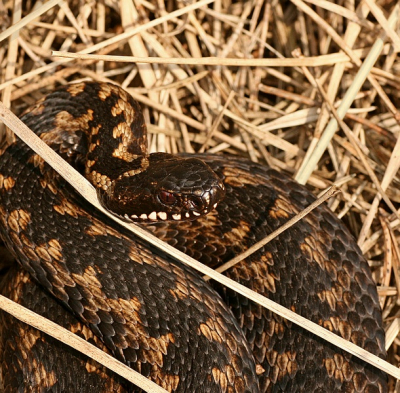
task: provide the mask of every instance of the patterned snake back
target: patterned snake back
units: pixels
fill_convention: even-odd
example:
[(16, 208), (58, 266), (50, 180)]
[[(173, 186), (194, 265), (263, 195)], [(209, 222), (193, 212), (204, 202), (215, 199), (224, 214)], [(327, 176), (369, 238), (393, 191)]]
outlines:
[[(89, 205), (39, 157), (19, 141), (2, 150), (0, 158), (0, 236), (27, 273), (13, 268), (2, 287), (3, 293), (69, 328), (100, 346), (171, 392), (387, 392), (386, 376), (381, 372), (229, 290), (216, 285), (212, 288), (190, 269), (164, 255), (123, 229)], [(227, 272), (230, 277), (381, 357), (385, 356), (382, 320), (376, 289), (368, 265), (348, 231), (326, 207), (321, 206), (269, 244)], [(315, 200), (310, 192), (284, 175), (266, 167), (233, 157), (201, 155), (189, 159), (204, 160), (224, 183), (226, 195), (214, 211), (195, 220), (146, 224), (147, 228), (169, 243), (210, 266), (217, 267), (261, 239)], [(0, 353), (2, 368), (1, 383), (5, 392), (24, 391), (50, 392), (137, 391), (133, 387), (69, 349), (49, 350), (54, 343), (45, 336), (3, 315)], [(91, 144), (84, 138), (82, 128), (99, 129), (109, 127), (107, 117), (127, 116), (112, 110), (117, 105), (135, 111), (135, 105), (127, 93), (108, 84), (81, 84), (62, 88), (64, 105), (53, 107), (51, 98), (41, 101), (21, 119), (70, 162), (80, 167), (82, 157)], [(101, 102), (108, 112), (107, 116), (94, 115)], [(164, 202), (177, 201), (163, 192)], [(120, 144), (122, 137), (114, 128), (114, 133)], [(78, 379), (78, 367), (84, 368)], [(74, 315), (63, 313), (64, 307)], [(59, 302), (47, 296), (50, 292)]]

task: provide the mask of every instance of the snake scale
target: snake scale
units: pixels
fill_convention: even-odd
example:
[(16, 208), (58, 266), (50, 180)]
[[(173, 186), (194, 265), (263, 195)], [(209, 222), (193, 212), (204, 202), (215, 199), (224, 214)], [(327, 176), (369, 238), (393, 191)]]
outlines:
[[(213, 283), (212, 287), (195, 272), (132, 235), (87, 203), (38, 156), (20, 141), (2, 147), (0, 158), (0, 236), (23, 268), (12, 267), (2, 282), (2, 292), (14, 300), (55, 321), (97, 345), (171, 392), (386, 392), (388, 388), (385, 374), (230, 290)], [(117, 200), (128, 207), (125, 195), (128, 179), (143, 176), (153, 160), (166, 160), (159, 173), (154, 170), (152, 184), (168, 180), (156, 193), (166, 210), (159, 212), (151, 196), (152, 186), (144, 187), (148, 203), (142, 203), (143, 213), (130, 206), (124, 218), (159, 220), (141, 224), (167, 242), (207, 265), (217, 267), (267, 235), (315, 200), (312, 194), (287, 176), (272, 169), (240, 158), (205, 154), (178, 158), (191, 178), (180, 183), (185, 192), (171, 189), (181, 176), (169, 168), (170, 155), (147, 156), (145, 128), (139, 105), (123, 90), (115, 85), (94, 82), (60, 86), (20, 118), (68, 162), (82, 169), (83, 157), (87, 157), (86, 176), (93, 179), (104, 203), (115, 204), (107, 194), (115, 179), (124, 181)], [(381, 357), (385, 357), (382, 319), (376, 288), (367, 263), (347, 229), (324, 205), (320, 207), (258, 251), (226, 272), (228, 276)], [(0, 339), (1, 387), (4, 392), (127, 392), (139, 390), (82, 355), (2, 313)], [(212, 185), (190, 170), (186, 159), (200, 171), (217, 173)], [(102, 167), (92, 153), (105, 150), (107, 144), (113, 158)], [(200, 182), (203, 191), (187, 197), (188, 188)], [(108, 133), (105, 139), (98, 136), (103, 131)], [(182, 213), (173, 209), (184, 206)]]

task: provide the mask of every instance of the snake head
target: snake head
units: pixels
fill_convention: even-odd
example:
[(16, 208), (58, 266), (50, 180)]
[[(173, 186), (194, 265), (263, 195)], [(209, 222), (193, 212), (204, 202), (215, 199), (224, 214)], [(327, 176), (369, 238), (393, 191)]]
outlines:
[(225, 194), (225, 186), (221, 180), (210, 167), (201, 160), (196, 158), (183, 158), (164, 153), (153, 153), (148, 158), (148, 165), (142, 172), (129, 176), (123, 175), (113, 182), (107, 190), (98, 189), (98, 196), (103, 206), (114, 214), (125, 221), (146, 222), (173, 220), (192, 220), (207, 214), (214, 209)]

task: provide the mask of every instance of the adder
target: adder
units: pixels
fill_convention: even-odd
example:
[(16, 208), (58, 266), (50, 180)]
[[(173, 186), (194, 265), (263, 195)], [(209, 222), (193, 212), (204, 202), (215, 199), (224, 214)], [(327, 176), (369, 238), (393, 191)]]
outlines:
[[(3, 293), (90, 340), (171, 392), (387, 392), (387, 382), (384, 373), (228, 289), (214, 283), (210, 286), (195, 272), (132, 235), (88, 204), (37, 155), (19, 140), (9, 145), (3, 144), (0, 157), (0, 235), (23, 269), (13, 268), (1, 285)], [(137, 221), (162, 239), (209, 266), (217, 267), (267, 235), (316, 199), (309, 191), (282, 173), (238, 157), (206, 154), (174, 157), (163, 153), (148, 155), (146, 131), (140, 107), (124, 90), (112, 84), (91, 82), (61, 86), (26, 112), (21, 119), (68, 162), (83, 171), (97, 189), (101, 201), (123, 219)], [(381, 357), (385, 357), (382, 317), (375, 284), (367, 263), (349, 232), (327, 207), (321, 206), (260, 250), (226, 272), (228, 276)], [(2, 392), (65, 392), (134, 391), (138, 390), (81, 355), (2, 313), (1, 376)]]

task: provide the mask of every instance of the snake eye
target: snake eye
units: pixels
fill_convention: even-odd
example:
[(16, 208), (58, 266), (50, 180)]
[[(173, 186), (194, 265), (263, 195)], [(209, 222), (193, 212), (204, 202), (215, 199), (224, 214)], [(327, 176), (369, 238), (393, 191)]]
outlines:
[(176, 198), (173, 193), (171, 193), (167, 191), (161, 191), (158, 195), (158, 197), (161, 202), (162, 203), (166, 205), (172, 205), (176, 203)]

